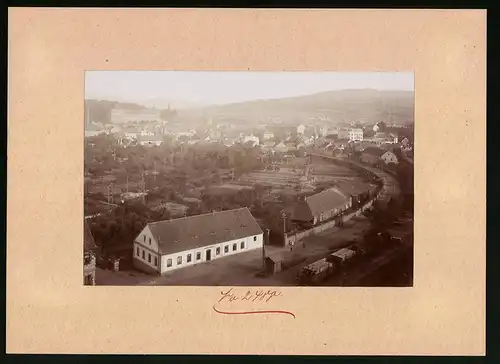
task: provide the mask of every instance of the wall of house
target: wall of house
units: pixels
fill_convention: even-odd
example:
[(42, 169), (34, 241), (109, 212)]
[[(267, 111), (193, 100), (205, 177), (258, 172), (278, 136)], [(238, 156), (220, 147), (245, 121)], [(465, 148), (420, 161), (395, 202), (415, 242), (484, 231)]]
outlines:
[[(154, 251), (147, 247), (139, 243), (135, 242), (134, 244), (133, 257), (133, 262), (134, 266), (135, 266), (141, 270), (142, 267), (146, 266), (146, 272), (150, 272), (151, 270), (156, 271), (160, 271), (160, 265), (161, 257), (159, 253)], [(138, 261), (139, 265), (134, 264)]]
[[(243, 238), (229, 241), (203, 247), (183, 251), (176, 253), (161, 256), (161, 273), (165, 273), (177, 269), (205, 262), (207, 261), (207, 251), (211, 250), (211, 260), (240, 253), (246, 251), (248, 251), (263, 247), (263, 234)], [(182, 261), (178, 265), (178, 258), (181, 257)], [(233, 250), (233, 244), (236, 244), (236, 250)], [(197, 260), (197, 253), (200, 253), (200, 258)], [(242, 250), (241, 245), (242, 241), (244, 243), (244, 247)], [(171, 261), (171, 266), (168, 266), (169, 258)], [(188, 263), (188, 255), (190, 255), (190, 260)], [(228, 249), (226, 253), (225, 249), (226, 245)], [(219, 254), (217, 254), (217, 249), (219, 249)]]
[(151, 232), (147, 225), (143, 230), (137, 237), (134, 242), (133, 251), (133, 263), (136, 268), (143, 271), (148, 272), (155, 271), (159, 272), (160, 270), (161, 257), (158, 249), (158, 245)]
[(383, 156), (382, 154), (382, 158), (386, 164), (391, 163), (398, 163), (398, 160), (395, 154), (390, 152), (386, 152)]
[(315, 217), (314, 222), (316, 224), (330, 219), (334, 217), (343, 211), (344, 211), (352, 206), (352, 201), (348, 201), (344, 206), (330, 210), (330, 211), (323, 213)]

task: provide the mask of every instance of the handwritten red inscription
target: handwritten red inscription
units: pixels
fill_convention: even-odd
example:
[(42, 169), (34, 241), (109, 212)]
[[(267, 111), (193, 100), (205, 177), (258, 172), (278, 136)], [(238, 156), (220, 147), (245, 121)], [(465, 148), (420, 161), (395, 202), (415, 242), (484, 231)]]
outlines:
[(290, 315), (295, 318), (295, 316), (292, 312), (281, 310), (263, 310), (241, 311), (224, 311), (216, 308), (216, 305), (224, 302), (229, 303), (237, 301), (241, 301), (266, 303), (270, 302), (273, 298), (282, 296), (282, 292), (275, 290), (246, 290), (245, 294), (240, 294), (233, 288), (231, 288), (225, 292), (221, 290), (221, 296), (217, 303), (213, 305), (214, 311), (220, 314), (234, 315), (253, 314), (285, 314)]

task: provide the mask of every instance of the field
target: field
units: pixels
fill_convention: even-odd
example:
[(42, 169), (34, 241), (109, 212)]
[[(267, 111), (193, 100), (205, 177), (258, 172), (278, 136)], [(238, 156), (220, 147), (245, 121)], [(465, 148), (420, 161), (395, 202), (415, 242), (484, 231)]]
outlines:
[[(272, 194), (287, 194), (291, 195), (303, 192), (310, 192), (319, 187), (327, 187), (332, 185), (338, 181), (349, 181), (360, 180), (361, 178), (356, 172), (344, 167), (339, 166), (327, 161), (315, 161), (306, 167), (305, 160), (297, 157), (295, 160), (288, 161), (286, 164), (278, 165), (276, 170), (262, 170), (246, 174), (232, 183), (247, 186), (251, 186), (258, 184), (271, 187)], [(306, 168), (308, 169), (308, 176), (306, 177)]]

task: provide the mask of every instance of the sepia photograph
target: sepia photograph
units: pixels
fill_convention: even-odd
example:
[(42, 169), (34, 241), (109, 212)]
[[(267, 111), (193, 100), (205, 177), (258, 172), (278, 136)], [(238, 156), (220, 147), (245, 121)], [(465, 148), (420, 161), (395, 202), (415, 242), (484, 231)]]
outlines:
[(123, 286), (298, 286), (413, 287), (414, 72), (283, 72), (223, 71), (153, 71), (86, 71), (84, 110), (84, 199), (83, 284)]

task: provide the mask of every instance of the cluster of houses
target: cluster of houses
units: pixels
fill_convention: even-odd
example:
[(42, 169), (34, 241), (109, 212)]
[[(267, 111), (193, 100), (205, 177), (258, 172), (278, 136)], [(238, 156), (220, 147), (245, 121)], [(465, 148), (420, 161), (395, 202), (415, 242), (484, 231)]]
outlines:
[(280, 154), (305, 152), (306, 148), (313, 146), (324, 150), (342, 156), (348, 144), (354, 144), (357, 150), (363, 150), (367, 147), (375, 146), (387, 150), (397, 143), (404, 151), (412, 151), (412, 146), (407, 137), (398, 141), (398, 136), (391, 132), (387, 132), (387, 127), (385, 123), (381, 122), (371, 126), (358, 123), (340, 123), (334, 126), (325, 123), (329, 120), (320, 120), (323, 124), (317, 124), (317, 119), (310, 125), (301, 124), (297, 126), (284, 124), (272, 124), (256, 126), (250, 133), (245, 123), (238, 127), (228, 122), (213, 123), (211, 119), (197, 130), (192, 129), (187, 130), (180, 125), (170, 125), (167, 129), (167, 121), (160, 118), (159, 110), (123, 110), (117, 109), (112, 111), (112, 118), (111, 123), (105, 125), (86, 120), (85, 136), (90, 137), (105, 134), (115, 135), (119, 144), (126, 146), (131, 145), (158, 146), (162, 145), (166, 137), (180, 144), (192, 145), (201, 144), (218, 144), (228, 147), (239, 145), (251, 148), (258, 148), (264, 153), (276, 153)]

